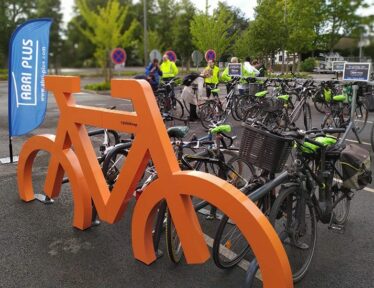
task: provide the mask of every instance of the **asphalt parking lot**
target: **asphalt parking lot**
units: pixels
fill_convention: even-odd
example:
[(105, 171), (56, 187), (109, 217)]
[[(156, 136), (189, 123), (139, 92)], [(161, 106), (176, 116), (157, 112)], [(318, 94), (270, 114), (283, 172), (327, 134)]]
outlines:
[[(202, 265), (188, 265), (184, 262), (176, 266), (169, 261), (166, 255), (157, 260), (154, 264), (147, 266), (133, 258), (131, 244), (131, 221), (132, 203), (121, 221), (114, 225), (103, 223), (86, 231), (80, 231), (72, 228), (72, 217), (73, 205), (69, 185), (64, 185), (60, 197), (51, 205), (44, 205), (39, 202), (25, 203), (20, 200), (16, 181), (16, 164), (0, 165), (0, 287), (171, 287), (241, 287), (244, 280), (245, 271), (239, 267), (229, 271), (222, 271), (215, 267), (212, 259)], [(350, 219), (343, 234), (331, 232), (326, 225), (318, 224), (318, 238), (316, 254), (308, 274), (296, 287), (374, 287), (374, 215), (372, 207), (374, 206), (374, 187), (372, 183), (367, 189), (357, 192), (351, 204)], [(23, 142), (32, 135), (54, 132), (59, 115), (53, 96), (50, 95), (46, 119), (42, 126), (28, 135), (14, 138), (14, 150), (17, 155)], [(0, 158), (8, 156), (7, 111), (7, 82), (0, 82)], [(77, 97), (78, 102), (87, 105), (105, 107), (116, 105), (118, 109), (129, 109), (129, 103), (113, 99), (109, 96), (80, 94)], [(48, 155), (42, 154), (37, 159), (33, 172), (35, 191), (42, 191), (43, 183), (48, 162)], [(213, 237), (217, 221), (207, 221), (201, 216), (201, 223), (205, 233)], [(369, 115), (369, 121), (361, 135), (364, 143), (370, 144), (370, 133), (374, 118), (374, 113)], [(190, 133), (204, 134), (199, 123), (191, 123)], [(232, 120), (233, 134), (241, 135), (241, 124)], [(317, 127), (322, 116), (313, 109), (313, 123)], [(261, 282), (257, 280), (256, 287), (262, 287)], [(159, 249), (165, 249), (163, 240)]]

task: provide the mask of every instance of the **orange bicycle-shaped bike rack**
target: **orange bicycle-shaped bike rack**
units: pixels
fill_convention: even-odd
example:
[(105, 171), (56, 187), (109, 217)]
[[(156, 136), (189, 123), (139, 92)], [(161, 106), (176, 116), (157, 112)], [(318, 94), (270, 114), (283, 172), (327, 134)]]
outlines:
[[(18, 167), (18, 181), (20, 198), (26, 202), (34, 200), (34, 193), (32, 185), (32, 165), (38, 151), (43, 150), (51, 154), (44, 190), (47, 196), (54, 198), (59, 195), (65, 171), (71, 183), (74, 203), (73, 225), (82, 230), (90, 227), (92, 218), (92, 198), (100, 218), (109, 223), (114, 223), (120, 219), (150, 159), (152, 159), (159, 177), (145, 189), (135, 206), (132, 219), (132, 245), (135, 258), (147, 264), (152, 263), (156, 258), (152, 238), (152, 229), (159, 202), (165, 198), (181, 242), (187, 263), (202, 263), (209, 259), (210, 254), (204, 239), (203, 234), (192, 204), (191, 196), (206, 200), (231, 218), (239, 228), (252, 248), (258, 260), (265, 287), (292, 287), (292, 275), (286, 254), (276, 233), (267, 219), (252, 201), (233, 186), (220, 178), (199, 171), (181, 171), (171, 145), (151, 87), (146, 81), (128, 80), (112, 80), (112, 97), (132, 100), (135, 112), (114, 111), (107, 109), (76, 105), (72, 93), (80, 92), (80, 79), (77, 77), (45, 76), (46, 89), (54, 93), (60, 114), (56, 135), (45, 134), (31, 137), (23, 146)], [(106, 128), (136, 134), (124, 166), (113, 190), (109, 191), (94, 150), (89, 138), (85, 125)]]

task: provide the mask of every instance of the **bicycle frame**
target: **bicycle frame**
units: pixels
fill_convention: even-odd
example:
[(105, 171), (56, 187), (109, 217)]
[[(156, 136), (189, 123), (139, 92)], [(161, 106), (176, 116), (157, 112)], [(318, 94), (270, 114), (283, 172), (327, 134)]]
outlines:
[[(45, 184), (45, 193), (50, 197), (57, 197), (61, 188), (61, 181), (65, 171), (71, 180), (74, 203), (74, 226), (81, 229), (88, 228), (91, 224), (92, 209), (91, 196), (101, 220), (113, 223), (120, 219), (148, 163), (152, 159), (159, 177), (147, 187), (135, 205), (132, 220), (132, 243), (135, 258), (147, 264), (156, 260), (152, 236), (153, 225), (159, 201), (166, 200), (184, 252), (187, 263), (202, 263), (209, 259), (210, 255), (191, 201), (191, 196), (206, 200), (233, 219), (252, 248), (260, 264), (265, 287), (292, 287), (292, 275), (285, 251), (273, 228), (255, 204), (236, 188), (218, 177), (197, 171), (181, 171), (171, 145), (151, 87), (145, 80), (111, 80), (112, 97), (132, 100), (136, 112), (112, 111), (107, 109), (76, 105), (72, 94), (80, 91), (79, 77), (45, 76), (46, 90), (53, 91), (60, 110), (60, 116), (56, 135), (40, 135), (30, 138), (23, 146), (18, 167), (18, 182), (20, 198), (31, 202), (34, 198), (32, 183), (32, 163), (38, 151), (43, 150), (52, 153)], [(101, 127), (136, 134), (124, 166), (120, 173), (114, 189), (110, 192), (107, 186), (86, 130), (85, 125)]]

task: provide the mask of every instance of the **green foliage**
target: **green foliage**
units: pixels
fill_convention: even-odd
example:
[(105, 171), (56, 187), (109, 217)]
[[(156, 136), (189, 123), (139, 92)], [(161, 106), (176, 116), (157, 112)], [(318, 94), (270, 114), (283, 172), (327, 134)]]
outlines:
[(84, 86), (84, 89), (88, 90), (99, 91), (106, 91), (110, 90), (110, 82), (102, 82), (98, 83), (94, 83), (88, 84)]
[(232, 14), (227, 11), (227, 9), (222, 9), (220, 10), (215, 10), (212, 16), (200, 13), (194, 16), (190, 26), (192, 37), (193, 42), (197, 48), (201, 51), (205, 51), (209, 49), (214, 49), (217, 55), (217, 59), (228, 50), (230, 46), (234, 43), (237, 36), (237, 31), (230, 30), (233, 26), (234, 22), (234, 18)]
[(301, 66), (302, 71), (307, 72), (313, 72), (313, 68), (314, 69), (316, 65), (316, 61), (315, 58), (309, 58), (305, 59), (302, 63)]
[(183, 27), (189, 27), (190, 23), (195, 15), (195, 8), (192, 3), (188, 0), (181, 0), (177, 7), (178, 11), (176, 14), (177, 15), (172, 26), (172, 46), (179, 58), (181, 58), (182, 63), (187, 64), (188, 69), (190, 61), (192, 52), (195, 48), (192, 41), (192, 37), (190, 29), (183, 29)]
[(138, 25), (137, 21), (133, 20), (128, 28), (129, 29), (124, 29), (124, 25), (128, 12), (128, 6), (121, 6), (118, 0), (110, 0), (105, 7), (98, 7), (98, 12), (92, 11), (88, 6), (85, 0), (77, 0), (77, 4), (80, 12), (87, 24), (87, 28), (84, 28), (77, 23), (75, 23), (77, 28), (95, 45), (96, 49), (94, 54), (97, 61), (100, 66), (105, 72), (105, 78), (108, 83), (111, 75), (111, 70), (105, 69), (108, 67), (109, 55), (111, 50), (119, 46), (126, 48), (130, 45), (133, 39), (135, 30)]

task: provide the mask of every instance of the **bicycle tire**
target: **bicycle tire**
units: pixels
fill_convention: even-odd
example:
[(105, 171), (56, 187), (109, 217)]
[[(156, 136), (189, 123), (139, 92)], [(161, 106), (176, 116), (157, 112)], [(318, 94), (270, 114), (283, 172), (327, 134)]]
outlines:
[[(281, 188), (277, 197), (270, 211), (269, 220), (274, 227), (283, 245), (288, 257), (293, 276), (293, 280), (295, 283), (301, 280), (307, 272), (313, 258), (316, 246), (317, 236), (317, 220), (313, 204), (305, 198), (305, 215), (309, 210), (310, 228), (306, 227), (301, 228), (293, 226), (299, 224), (301, 219), (294, 219), (294, 213), (296, 209), (293, 204), (299, 205), (300, 185), (289, 185), (285, 184)], [(305, 230), (310, 229), (311, 235), (310, 243), (300, 242), (301, 233), (306, 234)], [(300, 255), (292, 256), (293, 251), (307, 251), (305, 261), (302, 261)], [(285, 223), (281, 223), (277, 222), (284, 216), (286, 216)], [(301, 263), (300, 268), (296, 265), (297, 261)], [(284, 226), (290, 226), (283, 231)], [(289, 218), (291, 213), (291, 221)], [(304, 220), (308, 220), (307, 216)]]
[(372, 151), (374, 152), (374, 125), (372, 125), (372, 127), (370, 135), (370, 139)]
[(232, 95), (231, 103), (231, 107), (230, 108), (233, 119), (237, 121), (241, 121), (241, 117), (238, 116), (236, 112), (237, 110), (236, 108), (238, 103), (240, 99), (239, 96), (235, 95)]
[(166, 219), (166, 225), (165, 229), (166, 237), (166, 248), (169, 259), (175, 264), (178, 264), (181, 260), (183, 256), (183, 250), (180, 242), (174, 225), (170, 214), (168, 209), (167, 208)]
[(246, 113), (249, 108), (253, 103), (253, 102), (250, 96), (246, 95), (242, 96), (241, 96), (237, 102), (235, 108), (235, 112), (237, 116), (240, 121), (244, 120)]
[(124, 160), (127, 157), (129, 149), (130, 148), (132, 143), (130, 142), (126, 142), (128, 143), (122, 143), (118, 145), (117, 145), (110, 150), (106, 156), (103, 162), (102, 169), (102, 171), (106, 180), (110, 190), (112, 189), (116, 181), (122, 166), (123, 162), (123, 160), (119, 164), (118, 156), (122, 155)]
[(306, 131), (311, 130), (312, 128), (312, 118), (311, 109), (309, 103), (305, 103), (303, 106), (303, 116), (304, 124)]
[(209, 100), (199, 107), (199, 117), (203, 127), (206, 129), (209, 129), (211, 124), (220, 122), (222, 118), (222, 116), (224, 112), (220, 106), (213, 100)]
[[(363, 103), (357, 103), (356, 110), (354, 115), (355, 119), (353, 120), (355, 124), (356, 130), (359, 133), (361, 133), (364, 129), (366, 126), (368, 118), (368, 110), (365, 103), (361, 102)], [(362, 120), (358, 119), (355, 118), (362, 118)], [(358, 123), (362, 123), (361, 125)]]
[(183, 105), (181, 101), (177, 99), (174, 99), (175, 103), (175, 105), (172, 105), (169, 111), (170, 115), (175, 119), (182, 119), (184, 115), (184, 109)]
[(342, 174), (341, 167), (339, 164), (334, 166), (339, 170), (339, 174), (334, 170), (334, 176), (332, 182), (333, 182), (331, 186), (333, 204), (332, 215), (332, 223), (339, 225), (345, 225), (348, 220), (350, 211), (350, 207), (351, 199), (349, 195), (351, 191), (349, 189), (342, 187), (342, 179), (338, 176)]
[(322, 102), (314, 100), (313, 99), (313, 103), (315, 108), (319, 113), (324, 114), (325, 114), (326, 110), (326, 103), (324, 102)]

